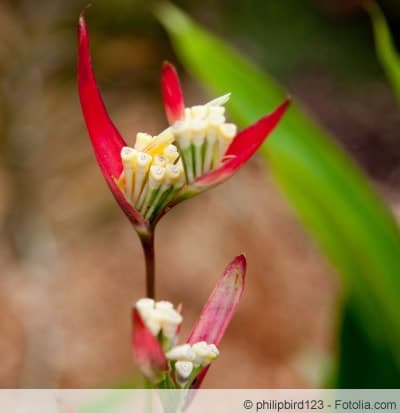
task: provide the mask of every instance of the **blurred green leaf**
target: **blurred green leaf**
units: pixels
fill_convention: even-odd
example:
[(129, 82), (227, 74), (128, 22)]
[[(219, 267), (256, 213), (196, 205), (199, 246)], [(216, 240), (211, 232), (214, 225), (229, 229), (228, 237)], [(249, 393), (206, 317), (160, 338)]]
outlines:
[(371, 341), (360, 327), (359, 320), (355, 317), (356, 312), (352, 307), (352, 301), (348, 300), (344, 305), (343, 319), (339, 336), (339, 349), (338, 366), (335, 379), (335, 385), (340, 388), (372, 388), (376, 389), (399, 388), (399, 372), (395, 361), (391, 353), (386, 351), (385, 347), (379, 343)]
[[(365, 176), (321, 128), (295, 103), (285, 116), (283, 121), (263, 148), (262, 153), (268, 161), (271, 171), (288, 198), (295, 211), (341, 276), (347, 291), (351, 291), (352, 307), (364, 337), (389, 354), (395, 365), (397, 385), (400, 385), (400, 279), (399, 275), (400, 235), (398, 226), (388, 209), (371, 188)], [(157, 9), (157, 15), (169, 33), (176, 51), (187, 68), (216, 95), (232, 92), (229, 108), (239, 125), (248, 125), (280, 103), (285, 96), (284, 92), (273, 80), (219, 40), (196, 24), (178, 9), (167, 2)]]
[(396, 49), (387, 23), (384, 15), (376, 2), (371, 0), (366, 3), (366, 8), (371, 18), (373, 26), (376, 48), (378, 57), (383, 67), (395, 93), (400, 100), (400, 57)]

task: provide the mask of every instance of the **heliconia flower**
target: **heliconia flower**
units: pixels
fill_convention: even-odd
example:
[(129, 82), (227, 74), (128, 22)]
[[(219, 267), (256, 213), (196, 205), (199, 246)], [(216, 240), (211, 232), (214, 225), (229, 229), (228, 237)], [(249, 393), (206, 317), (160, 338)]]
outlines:
[(206, 104), (185, 109), (183, 94), (175, 68), (169, 63), (164, 63), (162, 71), (162, 93), (167, 116), (170, 126), (155, 137), (141, 132), (137, 134), (134, 149), (128, 146), (112, 122), (108, 115), (97, 86), (91, 63), (88, 32), (85, 20), (81, 15), (79, 22), (78, 80), (80, 100), (85, 120), (97, 161), (108, 184), (118, 203), (139, 232), (147, 233), (170, 207), (227, 179), (250, 158), (278, 123), (287, 108), (289, 101), (285, 101), (270, 114), (263, 117), (253, 125), (238, 133), (235, 124), (225, 122), (225, 110), (223, 106), (229, 98), (229, 94), (213, 100)]
[(210, 365), (219, 354), (218, 347), (238, 305), (243, 292), (246, 268), (246, 260), (243, 254), (233, 260), (226, 268), (205, 305), (198, 320), (185, 344), (177, 345), (177, 341), (182, 317), (170, 302), (162, 301), (156, 302), (150, 298), (142, 299), (137, 302), (133, 311), (133, 348), (136, 362), (144, 375), (152, 381), (155, 387), (164, 388), (181, 388), (186, 389), (199, 387)]

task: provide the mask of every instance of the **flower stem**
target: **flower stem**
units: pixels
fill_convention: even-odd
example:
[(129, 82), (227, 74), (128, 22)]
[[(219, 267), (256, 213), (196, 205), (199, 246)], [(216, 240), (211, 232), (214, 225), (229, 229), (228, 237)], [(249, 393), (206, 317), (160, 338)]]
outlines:
[(154, 232), (153, 230), (141, 236), (140, 237), (145, 257), (146, 275), (146, 297), (155, 299), (155, 264), (154, 241)]

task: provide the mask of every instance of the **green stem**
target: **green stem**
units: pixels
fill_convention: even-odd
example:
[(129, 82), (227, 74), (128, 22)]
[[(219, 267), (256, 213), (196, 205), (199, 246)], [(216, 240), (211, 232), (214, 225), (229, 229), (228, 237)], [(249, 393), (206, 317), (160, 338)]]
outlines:
[(145, 234), (146, 235), (141, 235), (140, 238), (142, 245), (143, 251), (145, 256), (146, 276), (146, 297), (155, 299), (155, 264), (154, 241), (154, 230), (152, 230)]

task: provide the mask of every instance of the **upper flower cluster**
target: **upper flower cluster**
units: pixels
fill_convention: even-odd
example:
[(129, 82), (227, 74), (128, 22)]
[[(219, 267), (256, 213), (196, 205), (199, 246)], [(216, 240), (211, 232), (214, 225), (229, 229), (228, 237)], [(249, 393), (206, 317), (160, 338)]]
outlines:
[(108, 184), (119, 204), (140, 233), (148, 232), (170, 207), (211, 187), (229, 178), (250, 158), (276, 126), (287, 109), (289, 101), (284, 101), (279, 107), (250, 126), (239, 132), (234, 124), (226, 122), (224, 106), (230, 95), (225, 95), (206, 104), (186, 108), (180, 82), (175, 69), (170, 63), (164, 63), (162, 71), (162, 92), (166, 114), (170, 126), (155, 137), (141, 133), (137, 134), (135, 148), (130, 148), (123, 139), (109, 117), (98, 89), (91, 64), (88, 33), (84, 17), (81, 15), (79, 23), (79, 43), (78, 74), (79, 92), (82, 109), (97, 160)]
[[(205, 174), (218, 168), (222, 164), (226, 151), (236, 134), (237, 129), (236, 125), (226, 122), (224, 105), (229, 98), (227, 94), (204, 105), (185, 108), (183, 118), (174, 122), (171, 126), (155, 137), (145, 133), (138, 133), (134, 147), (123, 147), (121, 151), (123, 170), (118, 180), (118, 185), (128, 202), (147, 220), (151, 222), (178, 196), (181, 189), (186, 185), (194, 184), (196, 180)], [(164, 68), (169, 70), (166, 63)]]

